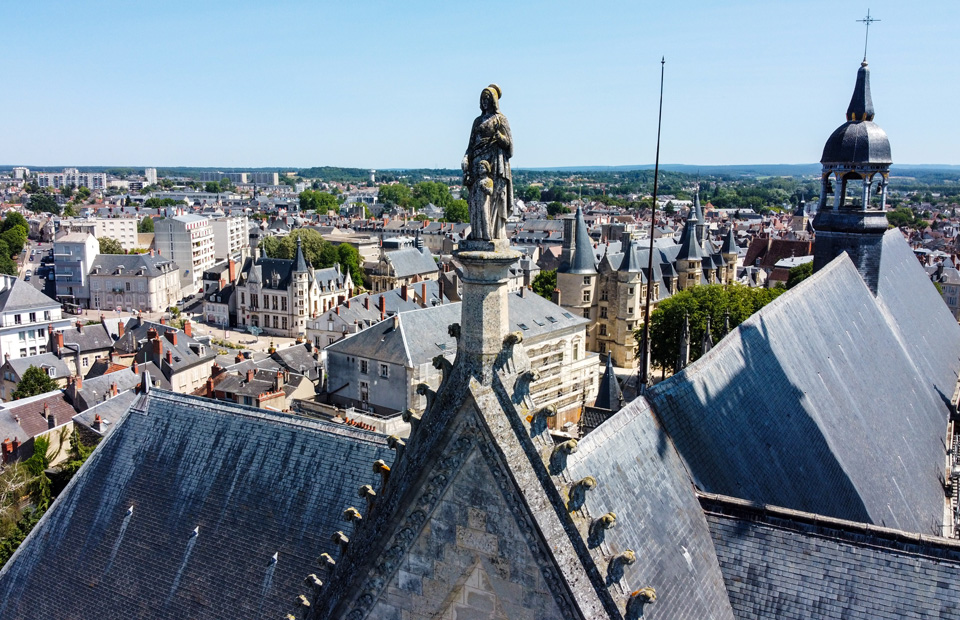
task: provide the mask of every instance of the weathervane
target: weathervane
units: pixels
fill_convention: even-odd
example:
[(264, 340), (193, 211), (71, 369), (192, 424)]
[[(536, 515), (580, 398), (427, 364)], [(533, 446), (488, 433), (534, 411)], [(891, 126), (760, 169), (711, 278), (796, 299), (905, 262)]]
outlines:
[(878, 22), (883, 20), (876, 19), (871, 17), (869, 7), (867, 15), (864, 19), (857, 20), (858, 22), (865, 23), (866, 29), (865, 38), (864, 57), (863, 62), (866, 62), (867, 58), (867, 47), (869, 32), (869, 26), (874, 22)]

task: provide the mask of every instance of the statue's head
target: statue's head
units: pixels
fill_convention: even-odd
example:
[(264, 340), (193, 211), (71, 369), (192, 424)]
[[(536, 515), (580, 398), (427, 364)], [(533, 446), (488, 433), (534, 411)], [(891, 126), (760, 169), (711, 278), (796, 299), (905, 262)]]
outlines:
[(485, 112), (495, 112), (499, 111), (499, 99), (502, 95), (502, 92), (499, 86), (495, 84), (491, 84), (482, 91), (480, 101), (481, 110)]

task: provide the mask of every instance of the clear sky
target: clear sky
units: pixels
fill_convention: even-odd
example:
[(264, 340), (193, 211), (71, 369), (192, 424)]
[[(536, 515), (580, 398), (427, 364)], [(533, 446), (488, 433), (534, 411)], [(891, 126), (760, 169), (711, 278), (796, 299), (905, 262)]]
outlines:
[[(326, 1), (168, 0), (150, 2), (29, 0), (3, 3), (0, 164), (260, 167), (265, 166), (458, 167), (483, 86), (496, 81), (504, 91), (500, 106), (512, 125), (517, 167), (646, 164), (654, 162), (660, 56), (666, 56), (661, 162), (694, 164), (803, 163), (819, 161), (825, 139), (842, 123), (863, 53), (864, 26), (857, 22), (869, 8), (828, 0), (785, 2), (762, 0), (664, 2), (634, 1)], [(960, 164), (960, 132), (957, 119), (960, 1), (913, 2), (868, 0), (872, 16), (881, 20), (870, 27), (869, 59), (877, 123), (888, 132), (895, 163)]]

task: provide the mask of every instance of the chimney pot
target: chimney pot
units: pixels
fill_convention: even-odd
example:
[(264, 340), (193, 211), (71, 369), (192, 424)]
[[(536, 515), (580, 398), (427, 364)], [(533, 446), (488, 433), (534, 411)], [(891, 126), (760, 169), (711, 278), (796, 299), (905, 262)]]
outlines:
[(252, 369), (248, 369), (246, 373), (246, 380), (247, 382), (251, 382), (254, 378), (255, 371)]
[(189, 320), (185, 320), (183, 326), (183, 330), (186, 336), (192, 338), (192, 325), (190, 321)]
[(172, 350), (167, 350), (166, 353), (166, 363), (172, 365)]

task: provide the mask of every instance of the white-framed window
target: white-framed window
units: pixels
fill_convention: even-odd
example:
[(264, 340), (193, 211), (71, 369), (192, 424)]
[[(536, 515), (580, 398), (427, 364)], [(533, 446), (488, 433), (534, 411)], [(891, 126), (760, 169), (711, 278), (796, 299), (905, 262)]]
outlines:
[(583, 283), (585, 285), (590, 285), (591, 283), (591, 277), (589, 276), (584, 276)]
[(87, 357), (83, 357), (82, 360), (82, 366), (84, 367), (88, 367), (89, 363), (89, 361)]
[(361, 374), (368, 374), (369, 370), (368, 365), (368, 360), (364, 359), (360, 360), (360, 370)]
[(582, 300), (585, 304), (590, 302), (590, 292), (589, 290), (584, 290), (586, 291), (583, 291)]
[(379, 376), (383, 378), (388, 378), (389, 374), (389, 369), (387, 364), (385, 364), (381, 363), (380, 365), (379, 363)]

